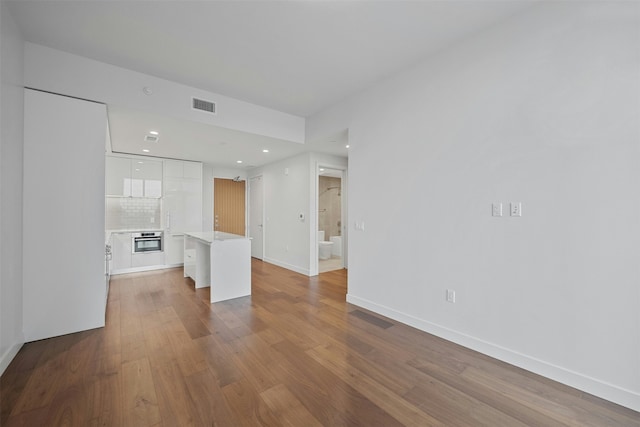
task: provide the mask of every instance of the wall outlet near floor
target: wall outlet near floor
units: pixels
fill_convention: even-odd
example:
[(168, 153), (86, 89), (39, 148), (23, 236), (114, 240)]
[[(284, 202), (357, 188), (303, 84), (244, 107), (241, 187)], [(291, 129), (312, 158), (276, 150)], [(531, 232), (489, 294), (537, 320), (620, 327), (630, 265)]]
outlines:
[(456, 295), (454, 290), (448, 289), (447, 288), (446, 294), (446, 298), (447, 302), (454, 303), (455, 303)]

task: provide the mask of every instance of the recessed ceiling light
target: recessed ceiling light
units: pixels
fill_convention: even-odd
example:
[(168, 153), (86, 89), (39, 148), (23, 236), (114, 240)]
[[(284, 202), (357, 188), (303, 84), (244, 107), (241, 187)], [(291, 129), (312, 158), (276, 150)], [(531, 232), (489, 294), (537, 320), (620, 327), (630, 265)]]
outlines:
[(155, 136), (159, 135), (159, 132), (155, 131), (149, 131), (149, 134), (153, 135), (157, 135)]
[(141, 161), (136, 162), (139, 164), (143, 164), (143, 162)]
[(318, 169), (321, 171), (319, 172), (323, 172), (326, 170), (323, 168)]
[(348, 149), (350, 146), (348, 144), (344, 147)]
[(140, 171), (140, 169), (138, 168), (136, 168), (135, 171)]
[(240, 164), (244, 161), (241, 160), (237, 160), (236, 163)]
[(146, 153), (149, 153), (151, 151), (148, 149), (143, 149), (142, 151)]
[(267, 149), (263, 149), (263, 151), (262, 149), (263, 153), (267, 153), (270, 151)]

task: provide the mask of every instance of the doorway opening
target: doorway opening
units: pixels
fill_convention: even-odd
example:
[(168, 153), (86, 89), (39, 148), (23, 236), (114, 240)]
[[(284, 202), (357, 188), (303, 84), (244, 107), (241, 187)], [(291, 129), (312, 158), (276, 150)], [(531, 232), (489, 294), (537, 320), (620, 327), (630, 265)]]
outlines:
[(251, 239), (251, 256), (258, 259), (263, 260), (264, 254), (264, 188), (262, 175), (249, 178), (249, 236)]
[(318, 252), (318, 273), (342, 269), (346, 267), (345, 258), (344, 213), (345, 209), (344, 194), (344, 170), (320, 166), (318, 170), (318, 198), (317, 202), (318, 210), (317, 216), (318, 224), (317, 230)]

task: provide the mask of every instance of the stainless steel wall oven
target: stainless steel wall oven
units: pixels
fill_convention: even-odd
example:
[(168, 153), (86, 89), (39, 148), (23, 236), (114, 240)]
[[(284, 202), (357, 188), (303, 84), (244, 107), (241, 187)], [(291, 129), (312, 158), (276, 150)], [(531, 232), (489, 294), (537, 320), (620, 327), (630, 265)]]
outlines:
[(132, 233), (132, 253), (161, 252), (163, 249), (163, 234), (160, 230), (160, 232), (150, 232)]

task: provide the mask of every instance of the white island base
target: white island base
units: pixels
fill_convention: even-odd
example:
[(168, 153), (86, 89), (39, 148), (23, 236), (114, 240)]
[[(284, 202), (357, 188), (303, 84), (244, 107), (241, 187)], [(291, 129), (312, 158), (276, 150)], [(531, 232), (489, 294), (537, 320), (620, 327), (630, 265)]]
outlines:
[(195, 288), (210, 287), (210, 302), (216, 302), (251, 295), (251, 244), (250, 239), (244, 236), (221, 232), (186, 232), (184, 242), (184, 277), (190, 277), (195, 281)]

